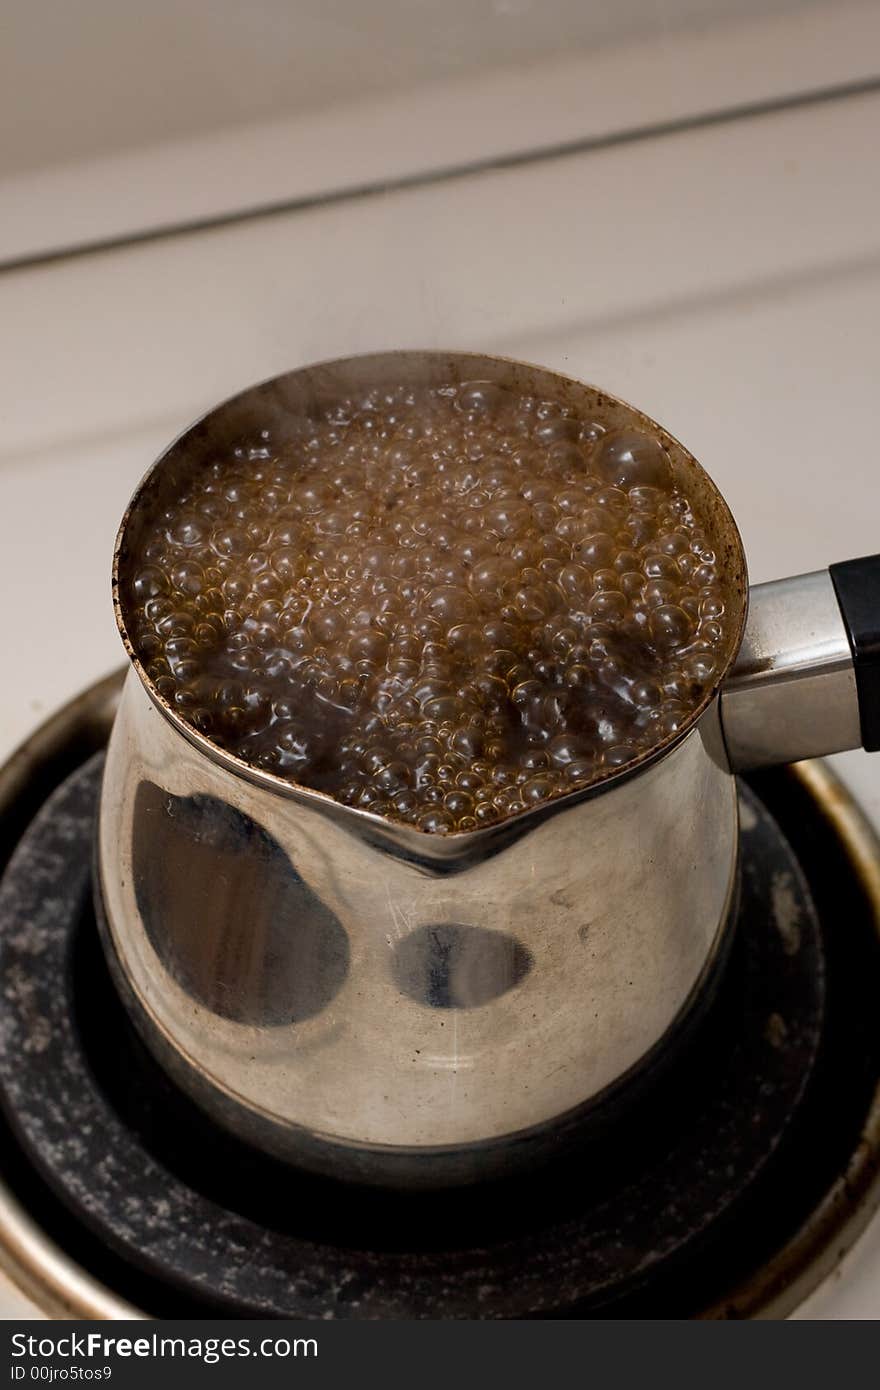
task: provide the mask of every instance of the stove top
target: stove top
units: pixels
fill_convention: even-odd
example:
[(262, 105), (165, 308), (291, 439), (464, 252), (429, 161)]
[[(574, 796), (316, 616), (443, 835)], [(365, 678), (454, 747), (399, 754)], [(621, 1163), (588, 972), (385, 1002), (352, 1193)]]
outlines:
[[(880, 1022), (874, 1004), (880, 984), (880, 903), (876, 881), (877, 842), (838, 782), (819, 764), (758, 776), (742, 787), (743, 865), (740, 906), (731, 950), (710, 1005), (667, 1066), (627, 1107), (593, 1128), (576, 1157), (535, 1169), (526, 1178), (434, 1195), (360, 1190), (298, 1173), (222, 1134), (179, 1093), (140, 1046), (105, 971), (91, 905), (91, 845), (105, 739), (119, 681), (94, 686), (42, 728), (0, 775), (0, 825), (4, 846), (17, 842), (0, 879), (0, 1098), (7, 1132), (0, 1143), (6, 1206), (0, 1203), (0, 1243), (16, 1277), (87, 1316), (97, 1307), (159, 1315), (338, 1317), (722, 1317), (781, 1316), (792, 1311), (862, 1229), (880, 1199)], [(22, 1208), (44, 1233), (29, 1254), (22, 1256)], [(59, 1274), (53, 1244), (74, 1264)]]

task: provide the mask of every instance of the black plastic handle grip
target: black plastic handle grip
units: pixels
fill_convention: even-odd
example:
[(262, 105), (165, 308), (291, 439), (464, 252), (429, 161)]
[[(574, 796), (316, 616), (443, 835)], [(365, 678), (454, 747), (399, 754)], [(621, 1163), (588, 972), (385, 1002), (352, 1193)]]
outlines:
[(880, 554), (846, 561), (830, 566), (830, 573), (845, 624), (853, 655), (863, 747), (869, 751), (880, 751)]

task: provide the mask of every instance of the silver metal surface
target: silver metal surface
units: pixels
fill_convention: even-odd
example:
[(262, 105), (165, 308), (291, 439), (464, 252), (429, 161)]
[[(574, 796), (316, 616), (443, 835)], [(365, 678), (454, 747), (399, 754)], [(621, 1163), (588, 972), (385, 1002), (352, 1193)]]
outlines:
[(58, 1319), (121, 1320), (143, 1319), (146, 1315), (94, 1278), (53, 1242), (4, 1185), (0, 1182), (0, 1267), (45, 1316)]
[(852, 652), (830, 574), (825, 570), (754, 586), (750, 590), (748, 619), (739, 655), (721, 691), (721, 716), (725, 742), (733, 769), (742, 770), (811, 758), (861, 746), (860, 719)]
[[(721, 728), (719, 692), (740, 645), (746, 610), (746, 572), (739, 533), (718, 490), (685, 448), (643, 414), (593, 388), (536, 367), (473, 354), (400, 352), (326, 363), (265, 382), (218, 407), (178, 439), (143, 480), (120, 527), (113, 564), (116, 616), (132, 665), (108, 752), (99, 828), (100, 887), (107, 957), (133, 1017), (159, 1060), (206, 1109), (252, 1142), (304, 1164), (377, 1181), (461, 1181), (529, 1157), (526, 1138), (569, 1125), (654, 1054), (692, 1004), (719, 948), (734, 894), (738, 832), (735, 786)], [(731, 634), (728, 661), (684, 728), (639, 760), (598, 783), (486, 829), (439, 838), (397, 825), (246, 765), (191, 729), (152, 686), (129, 640), (119, 584), (140, 529), (163, 504), (165, 483), (253, 429), (387, 381), (430, 383), (473, 379), (494, 380), (598, 414), (605, 426), (635, 425), (659, 435), (674, 473), (717, 542)], [(726, 731), (736, 767), (850, 746), (853, 689), (827, 599), (830, 583), (810, 577), (756, 594), (750, 640), (725, 702)]]
[(393, 1170), (401, 1182), (442, 1181), (443, 1164), (410, 1164), (404, 1175), (383, 1148), (427, 1158), (431, 1150), (497, 1145), (455, 1167), (462, 1179), (511, 1159), (496, 1143), (563, 1119), (635, 1068), (682, 1014), (717, 949), (734, 894), (738, 831), (735, 783), (718, 756), (717, 706), (664, 758), (604, 793), (511, 822), (506, 839), (460, 849), (458, 861), (416, 859), (391, 840), (370, 837), (344, 807), (325, 808), (237, 778), (180, 737), (130, 672), (107, 756), (99, 830), (101, 886), (113, 967), (122, 975), (146, 1041), (182, 1084), (221, 1121), (258, 1144), (296, 1161), (370, 1179)]
[(195, 467), (244, 431), (384, 382), (494, 380), (595, 413), (607, 427), (636, 425), (660, 436), (672, 470), (717, 538), (726, 585), (732, 658), (744, 623), (746, 579), (739, 536), (721, 495), (685, 448), (641, 413), (591, 387), (540, 368), (475, 354), (402, 352), (327, 363), (266, 382), (217, 408), (174, 443), (141, 485), (120, 529), (113, 570), (117, 620), (133, 665), (109, 748), (100, 816), (99, 861), (108, 958), (133, 1015), (156, 1055), (202, 1105), (248, 1139), (301, 1162), (367, 1177), (430, 1182), (469, 1178), (528, 1154), (524, 1138), (566, 1122), (627, 1076), (653, 1051), (691, 1004), (719, 948), (735, 888), (738, 804), (723, 750), (714, 691), (709, 691), (687, 725), (642, 759), (593, 786), (483, 830), (439, 838), (390, 822), (245, 765), (192, 730), (153, 688), (130, 643), (119, 589), (129, 553), (177, 469)]

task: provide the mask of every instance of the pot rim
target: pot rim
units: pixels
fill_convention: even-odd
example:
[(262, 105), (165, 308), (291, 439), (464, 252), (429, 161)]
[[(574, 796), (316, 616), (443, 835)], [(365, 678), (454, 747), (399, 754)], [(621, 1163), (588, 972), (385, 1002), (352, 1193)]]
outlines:
[[(361, 833), (394, 846), (414, 860), (439, 865), (469, 856), (471, 850), (484, 856), (493, 844), (498, 849), (544, 819), (635, 779), (670, 754), (690, 735), (716, 699), (739, 651), (745, 628), (748, 605), (748, 575), (742, 538), (725, 498), (706, 470), (679, 440), (642, 411), (601, 388), (549, 368), (505, 356), (453, 350), (403, 349), (326, 359), (266, 378), (216, 403), (177, 434), (145, 472), (126, 507), (116, 534), (112, 560), (112, 592), (115, 621), (130, 662), (154, 707), (190, 745), (223, 770), (255, 786), (317, 809), (335, 820), (359, 826)], [(393, 367), (431, 363), (462, 381), (480, 379), (479, 372), (522, 373), (579, 393), (592, 393), (595, 404), (624, 411), (661, 441), (668, 451), (675, 451), (686, 468), (692, 469), (703, 493), (713, 507), (717, 541), (725, 541), (726, 562), (734, 568), (728, 587), (738, 605), (725, 659), (714, 681), (681, 728), (621, 768), (611, 770), (584, 786), (518, 813), (494, 825), (437, 836), (361, 808), (344, 805), (329, 794), (287, 780), (270, 771), (254, 767), (218, 745), (187, 722), (157, 690), (137, 654), (126, 625), (120, 580), (130, 526), (151, 483), (170, 458), (176, 456), (192, 435), (220, 413), (278, 389), (285, 383), (314, 374), (376, 369), (373, 385), (394, 377)], [(467, 375), (454, 369), (471, 367)]]

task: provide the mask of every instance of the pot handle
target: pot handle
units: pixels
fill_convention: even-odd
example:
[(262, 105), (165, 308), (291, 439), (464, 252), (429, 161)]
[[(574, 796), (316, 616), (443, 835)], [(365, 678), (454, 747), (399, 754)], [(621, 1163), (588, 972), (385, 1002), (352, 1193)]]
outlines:
[(750, 590), (748, 619), (740, 651), (721, 692), (720, 709), (724, 737), (732, 770), (739, 771), (809, 758), (857, 747), (880, 751), (880, 555), (833, 564), (829, 569), (755, 586)]

